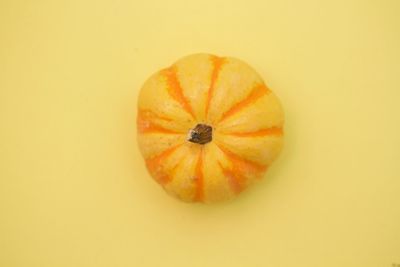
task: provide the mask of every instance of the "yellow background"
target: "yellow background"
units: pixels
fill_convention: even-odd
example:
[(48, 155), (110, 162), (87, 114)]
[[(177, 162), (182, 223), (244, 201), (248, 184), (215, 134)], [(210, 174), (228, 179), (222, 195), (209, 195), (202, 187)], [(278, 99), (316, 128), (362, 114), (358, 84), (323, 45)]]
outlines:
[[(179, 266), (288, 266), (389, 266), (400, 261), (400, 3), (395, 0), (283, 1), (204, 1), (124, 1), (41, 1), (0, 0), (0, 266), (8, 267)], [(183, 204), (169, 197), (147, 174), (136, 144), (135, 121), (138, 90), (148, 75), (185, 55), (197, 52), (206, 52), (241, 58), (253, 66), (282, 100), (286, 113), (286, 145), (283, 153), (264, 179), (233, 202), (211, 206)]]

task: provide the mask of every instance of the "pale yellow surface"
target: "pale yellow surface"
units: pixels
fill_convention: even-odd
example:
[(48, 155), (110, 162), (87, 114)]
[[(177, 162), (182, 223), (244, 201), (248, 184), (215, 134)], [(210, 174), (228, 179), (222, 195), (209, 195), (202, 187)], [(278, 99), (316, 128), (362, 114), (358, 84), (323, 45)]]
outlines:
[[(122, 1), (38, 1), (0, 0), (0, 267), (163, 266), (170, 267), (315, 266), (376, 267), (400, 262), (400, 2), (395, 0), (284, 1)], [(186, 204), (169, 197), (148, 175), (136, 144), (135, 116), (137, 91), (149, 75), (180, 57), (194, 52), (204, 52), (241, 58), (256, 69), (280, 98), (285, 108), (285, 149), (261, 184), (248, 190), (232, 203), (210, 206)]]

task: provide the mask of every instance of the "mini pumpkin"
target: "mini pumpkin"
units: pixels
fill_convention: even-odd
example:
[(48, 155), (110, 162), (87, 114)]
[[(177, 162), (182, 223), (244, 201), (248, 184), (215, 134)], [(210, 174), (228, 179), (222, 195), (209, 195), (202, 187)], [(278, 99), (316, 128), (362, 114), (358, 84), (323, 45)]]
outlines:
[(282, 108), (278, 99), (265, 84), (258, 74), (248, 65), (242, 61), (231, 57), (220, 57), (208, 54), (194, 54), (180, 59), (171, 66), (152, 75), (144, 84), (139, 93), (137, 123), (139, 148), (144, 158), (149, 173), (168, 193), (186, 202), (200, 202), (211, 203), (231, 199), (263, 176), (269, 166), (276, 158), (282, 149), (284, 116)]

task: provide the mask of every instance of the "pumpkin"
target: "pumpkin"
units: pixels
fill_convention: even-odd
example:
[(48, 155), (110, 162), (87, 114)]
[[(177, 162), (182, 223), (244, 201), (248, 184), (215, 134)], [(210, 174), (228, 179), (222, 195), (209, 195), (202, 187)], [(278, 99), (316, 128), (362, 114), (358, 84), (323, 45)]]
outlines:
[(220, 57), (208, 54), (195, 54), (184, 57), (169, 67), (161, 70), (151, 76), (144, 84), (140, 91), (138, 99), (137, 130), (138, 145), (148, 170), (152, 177), (170, 194), (186, 202), (199, 202), (210, 203), (232, 199), (249, 186), (261, 178), (282, 149), (284, 116), (282, 107), (278, 99), (265, 84), (260, 76), (248, 65), (241, 60), (229, 57)]

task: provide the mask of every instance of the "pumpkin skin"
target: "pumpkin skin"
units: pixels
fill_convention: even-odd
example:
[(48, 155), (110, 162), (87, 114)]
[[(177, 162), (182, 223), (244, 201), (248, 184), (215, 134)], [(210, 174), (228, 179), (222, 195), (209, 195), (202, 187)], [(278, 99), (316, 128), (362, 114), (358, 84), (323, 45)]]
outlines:
[[(171, 66), (152, 75), (144, 84), (140, 91), (138, 99), (137, 134), (139, 148), (151, 176), (170, 194), (183, 201), (211, 203), (232, 199), (254, 182), (260, 179), (281, 151), (283, 144), (283, 134), (284, 114), (279, 100), (265, 84), (259, 75), (248, 65), (242, 61), (231, 57), (219, 57), (208, 54), (194, 54), (182, 58)], [(204, 143), (195, 142), (194, 130), (199, 124), (208, 127), (208, 140), (203, 139)]]

